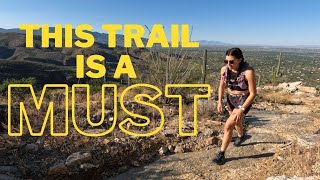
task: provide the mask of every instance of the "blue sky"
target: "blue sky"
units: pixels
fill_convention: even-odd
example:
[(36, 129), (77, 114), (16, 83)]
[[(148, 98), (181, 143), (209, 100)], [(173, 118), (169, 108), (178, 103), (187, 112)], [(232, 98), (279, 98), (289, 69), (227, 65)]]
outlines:
[(165, 0), (161, 1), (143, 0), (130, 1), (120, 0), (93, 0), (87, 1), (77, 0), (57, 0), (53, 1), (37, 0), (20, 1), (18, 0), (2, 0), (0, 8), (0, 28), (15, 28), (22, 24), (71, 24), (75, 25), (87, 23), (95, 27), (94, 31), (100, 32), (101, 24), (137, 24), (146, 25), (150, 27), (154, 24), (164, 24), (167, 34), (170, 34), (170, 24), (181, 24), (186, 23), (193, 27), (192, 40), (213, 40), (236, 44), (285, 45), (320, 45), (320, 1), (316, 0), (235, 0)]

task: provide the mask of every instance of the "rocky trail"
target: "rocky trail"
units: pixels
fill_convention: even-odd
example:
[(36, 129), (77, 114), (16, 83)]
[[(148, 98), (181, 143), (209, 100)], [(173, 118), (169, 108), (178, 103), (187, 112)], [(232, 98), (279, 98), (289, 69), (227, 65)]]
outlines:
[[(309, 133), (312, 137), (314, 129), (311, 128), (299, 129), (298, 130), (294, 127), (307, 127), (308, 124), (313, 124), (314, 117), (303, 115), (289, 114), (283, 114), (276, 112), (259, 111), (255, 110), (250, 113), (246, 118), (246, 122), (248, 125), (248, 129), (246, 141), (242, 145), (241, 147), (234, 147), (231, 143), (226, 155), (226, 162), (223, 166), (215, 165), (212, 161), (214, 155), (218, 149), (180, 154), (176, 154), (160, 158), (156, 161), (144, 167), (132, 169), (131, 170), (112, 179), (136, 179), (247, 179), (254, 176), (250, 175), (252, 170), (256, 169), (257, 165), (261, 164), (269, 159), (275, 159), (275, 154), (280, 150), (291, 145), (293, 141), (298, 140), (307, 145), (311, 144), (315, 141), (320, 142), (320, 133), (314, 136), (318, 138), (307, 139)], [(276, 159), (281, 159), (280, 155)]]
[[(244, 120), (247, 127), (247, 133), (245, 142), (239, 147), (235, 147), (231, 142), (226, 153), (226, 163), (220, 166), (213, 163), (212, 160), (219, 147), (209, 150), (164, 156), (160, 158), (156, 161), (146, 166), (132, 169), (113, 178), (114, 180), (127, 179), (270, 179), (278, 180), (285, 179), (296, 179), (295, 175), (300, 175), (297, 173), (292, 175), (286, 171), (287, 165), (290, 169), (290, 163), (295, 163), (291, 150), (295, 147), (301, 149), (311, 149), (317, 147), (317, 154), (313, 154), (319, 160), (320, 128), (319, 97), (310, 95), (308, 91), (296, 93), (290, 101), (295, 102), (287, 105), (268, 105), (269, 110), (261, 110), (264, 105), (259, 105), (258, 109), (251, 110)], [(300, 177), (300, 179), (320, 179), (320, 163), (316, 163), (313, 167), (312, 172), (310, 177)], [(303, 159), (303, 155), (299, 155), (302, 159), (296, 160), (298, 162)], [(236, 137), (235, 129), (232, 137)], [(282, 165), (284, 170), (280, 170)], [(302, 176), (305, 176), (303, 170)], [(283, 176), (288, 174), (289, 177)], [(289, 156), (287, 151), (290, 151)], [(278, 175), (277, 177), (272, 175)]]
[[(182, 138), (177, 135), (177, 125), (176, 114), (157, 137), (147, 138), (122, 137), (112, 136), (97, 138), (89, 138), (73, 133), (64, 138), (47, 137), (31, 138), (27, 136), (22, 138), (10, 138), (3, 132), (0, 137), (0, 179), (20, 179), (31, 178), (36, 179), (40, 178), (51, 179), (111, 179), (115, 180), (122, 179), (266, 179), (271, 180), (320, 179), (320, 110), (318, 106), (320, 98), (315, 92), (301, 88), (299, 92), (295, 91), (289, 94), (289, 100), (284, 103), (276, 103), (272, 101), (283, 99), (284, 94), (272, 92), (274, 96), (267, 97), (262, 101), (256, 103), (245, 119), (246, 131), (246, 141), (239, 147), (234, 147), (231, 142), (226, 153), (226, 163), (220, 166), (213, 163), (212, 160), (220, 147), (224, 123), (216, 119), (206, 118), (199, 121), (199, 134), (195, 137)], [(7, 129), (2, 122), (1, 127)], [(236, 130), (232, 136), (236, 138)]]

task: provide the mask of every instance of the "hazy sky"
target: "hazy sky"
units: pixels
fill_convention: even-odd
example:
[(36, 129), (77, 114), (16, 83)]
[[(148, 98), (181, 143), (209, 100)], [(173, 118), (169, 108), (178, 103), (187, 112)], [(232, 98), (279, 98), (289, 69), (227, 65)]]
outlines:
[(213, 40), (236, 44), (255, 44), (278, 45), (320, 45), (320, 0), (223, 0), (219, 1), (211, 0), (165, 0), (161, 1), (143, 0), (130, 1), (120, 0), (92, 0), (88, 1), (76, 0), (56, 0), (52, 1), (38, 0), (30, 0), (26, 1), (16, 0), (2, 0), (0, 8), (0, 28), (17, 28), (21, 24), (71, 24), (75, 25), (84, 23), (93, 25), (95, 27), (94, 31), (100, 32), (101, 24), (137, 24), (146, 25), (150, 27), (154, 24), (164, 24), (167, 34), (170, 34), (170, 24), (190, 24), (193, 28), (192, 40)]

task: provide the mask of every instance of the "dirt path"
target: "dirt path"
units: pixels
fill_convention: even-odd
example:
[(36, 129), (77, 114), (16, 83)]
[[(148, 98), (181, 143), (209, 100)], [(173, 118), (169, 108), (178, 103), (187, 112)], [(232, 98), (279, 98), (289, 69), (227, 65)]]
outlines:
[[(146, 166), (132, 169), (111, 179), (197, 179), (249, 179), (253, 178), (251, 175), (254, 169), (265, 161), (276, 158), (276, 152), (296, 140), (303, 135), (310, 134), (319, 127), (313, 126), (315, 123), (315, 118), (304, 114), (285, 114), (254, 110), (245, 118), (248, 125), (247, 139), (241, 147), (235, 147), (231, 144), (226, 154), (227, 161), (224, 165), (220, 166), (211, 163), (215, 153), (218, 149), (205, 151), (177, 154), (165, 156)], [(300, 126), (299, 130), (295, 129)]]

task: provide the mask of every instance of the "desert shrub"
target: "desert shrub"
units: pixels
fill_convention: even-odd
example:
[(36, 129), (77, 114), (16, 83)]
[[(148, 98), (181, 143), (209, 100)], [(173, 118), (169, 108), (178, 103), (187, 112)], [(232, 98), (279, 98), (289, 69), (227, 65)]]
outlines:
[(90, 86), (90, 90), (94, 92), (99, 91), (101, 91), (101, 88), (104, 83), (104, 80), (102, 79), (90, 79), (88, 82), (88, 83)]
[[(0, 83), (0, 91), (4, 93), (5, 92), (7, 92), (8, 86), (10, 84), (31, 84), (34, 88), (36, 84), (36, 79), (33, 77), (27, 77), (29, 78), (15, 79), (8, 79), (3, 81), (1, 85)], [(15, 88), (13, 91), (13, 93), (22, 93), (30, 90), (27, 89), (25, 88)]]
[[(167, 84), (185, 84), (198, 83), (201, 79), (201, 66), (198, 59), (193, 55), (189, 52), (178, 52), (174, 53), (170, 52), (165, 53), (163, 52), (151, 52), (149, 56), (147, 56), (149, 63), (145, 66), (146, 70), (144, 78), (147, 78), (141, 81), (157, 86), (164, 92), (165, 86)], [(180, 88), (172, 89), (170, 93), (175, 94), (185, 94), (189, 93)], [(168, 103), (171, 99), (167, 99), (166, 102)]]

